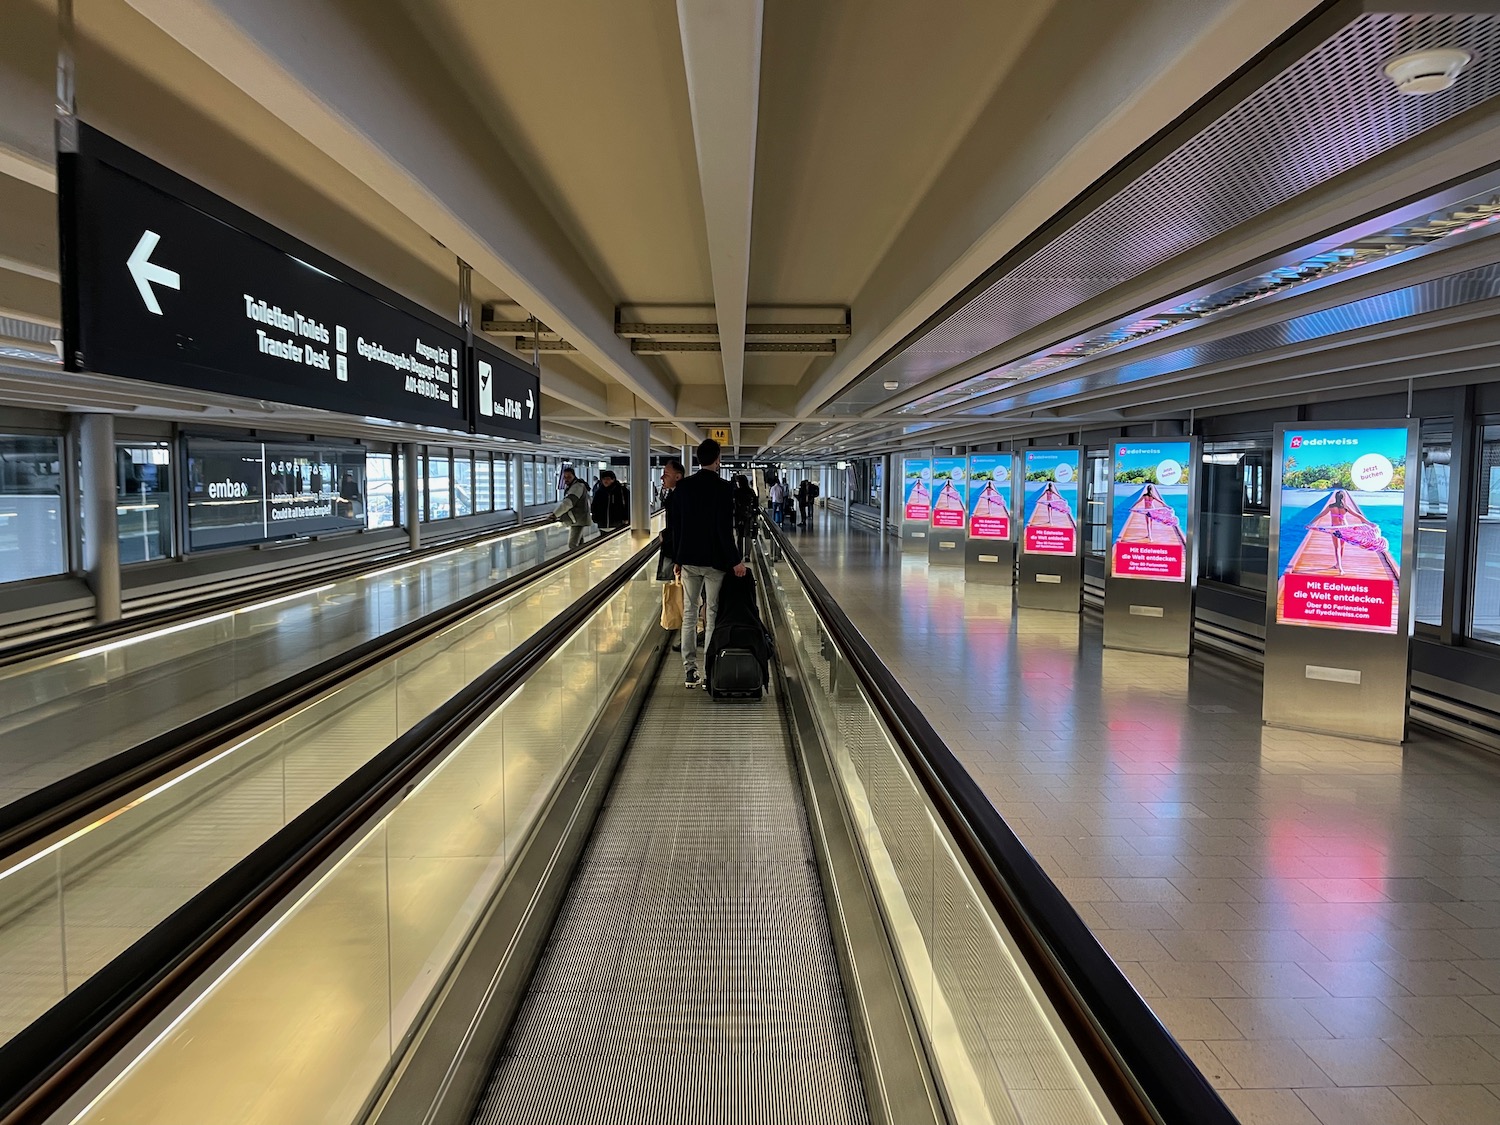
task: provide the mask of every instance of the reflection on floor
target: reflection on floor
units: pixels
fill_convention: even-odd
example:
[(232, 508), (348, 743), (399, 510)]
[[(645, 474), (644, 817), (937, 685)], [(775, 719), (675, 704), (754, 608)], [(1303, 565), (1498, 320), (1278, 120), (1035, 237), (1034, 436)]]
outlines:
[(960, 570), (928, 569), (924, 550), (903, 556), (894, 539), (883, 553), (875, 536), (828, 519), (795, 536), (799, 549), (1126, 972), (1247, 1125), (1441, 1125), (1500, 1121), (1500, 764), (1477, 750), (1421, 732), (1403, 748), (1262, 728), (1258, 671), (1209, 655), (1186, 660), (1102, 650), (1099, 617), (1014, 609), (1007, 588), (966, 586)]

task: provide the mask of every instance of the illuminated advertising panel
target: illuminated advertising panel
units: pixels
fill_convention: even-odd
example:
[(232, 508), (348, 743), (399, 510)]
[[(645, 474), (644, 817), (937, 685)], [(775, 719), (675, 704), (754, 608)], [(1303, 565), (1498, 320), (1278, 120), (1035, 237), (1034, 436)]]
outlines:
[(1011, 519), (1013, 456), (1008, 453), (972, 455), (969, 460), (969, 521), (968, 534), (971, 539), (1005, 541), (1011, 538)]
[(1023, 551), (1028, 554), (1069, 556), (1078, 554), (1079, 481), (1082, 456), (1077, 449), (1056, 450), (1027, 450), (1024, 455), (1025, 482)]
[(931, 484), (932, 496), (930, 518), (931, 527), (935, 529), (963, 529), (966, 523), (967, 503), (967, 490), (966, 477), (967, 459), (963, 457), (939, 457), (933, 459)]
[(1280, 624), (1392, 634), (1400, 631), (1400, 575), (1405, 519), (1408, 428), (1287, 429), (1283, 435), (1278, 541), (1276, 622)]
[(908, 521), (925, 523), (929, 520), (932, 504), (931, 490), (932, 478), (932, 461), (926, 458), (903, 460), (903, 486), (904, 518)]
[(1192, 443), (1184, 442), (1117, 443), (1113, 450), (1113, 500), (1110, 572), (1112, 577), (1177, 582), (1188, 580), (1187, 538), (1192, 466)]

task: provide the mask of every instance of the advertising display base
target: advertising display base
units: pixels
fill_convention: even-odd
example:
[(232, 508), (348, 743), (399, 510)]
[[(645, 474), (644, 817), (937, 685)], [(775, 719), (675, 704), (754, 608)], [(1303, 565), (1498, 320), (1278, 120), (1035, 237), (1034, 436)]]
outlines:
[(930, 565), (960, 567), (965, 564), (965, 535), (962, 528), (954, 529), (930, 527), (928, 539), (928, 559)]
[(902, 540), (913, 541), (918, 543), (925, 544), (928, 538), (928, 527), (927, 522), (903, 521), (902, 530)]
[(1267, 591), (1263, 719), (1267, 724), (1391, 743), (1403, 742), (1407, 733), (1419, 449), (1417, 424), (1407, 421), (1342, 422), (1328, 428), (1300, 423), (1277, 426), (1271, 520), (1273, 575)]
[(977, 540), (971, 539), (967, 541), (965, 556), (965, 577), (967, 582), (983, 584), (1013, 586), (1015, 579), (1015, 547), (1013, 542), (1002, 540)]
[(1052, 610), (1076, 614), (1081, 612), (1082, 598), (1082, 560), (1076, 556), (1049, 556), (1023, 552), (1020, 559), (1019, 572), (1016, 588), (1016, 604), (1023, 608)]
[(1106, 577), (1105, 584), (1103, 627), (1103, 643), (1106, 648), (1171, 656), (1187, 657), (1192, 653), (1193, 591), (1189, 584)]
[(1264, 677), (1263, 720), (1267, 725), (1400, 744), (1408, 734), (1409, 666), (1409, 642), (1405, 636), (1375, 635), (1273, 625), (1268, 629)]

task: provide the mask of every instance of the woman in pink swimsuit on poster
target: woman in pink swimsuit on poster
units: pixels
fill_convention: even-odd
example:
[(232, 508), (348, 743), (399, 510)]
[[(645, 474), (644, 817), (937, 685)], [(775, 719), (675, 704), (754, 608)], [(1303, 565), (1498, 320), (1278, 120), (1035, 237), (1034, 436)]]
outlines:
[(1072, 525), (1073, 517), (1070, 507), (1056, 490), (1053, 482), (1048, 480), (1040, 496), (1032, 522), (1036, 524), (1035, 514), (1045, 513), (1045, 518), (1042, 522), (1046, 525), (1051, 525), (1053, 521), (1053, 514), (1057, 513), (1063, 516), (1068, 524)]
[(951, 480), (945, 480), (934, 506), (937, 510), (952, 511), (956, 510), (961, 511), (964, 505)]
[(987, 481), (975, 502), (974, 517), (1004, 517), (1009, 515), (1008, 506), (1003, 498), (995, 488), (992, 481)]

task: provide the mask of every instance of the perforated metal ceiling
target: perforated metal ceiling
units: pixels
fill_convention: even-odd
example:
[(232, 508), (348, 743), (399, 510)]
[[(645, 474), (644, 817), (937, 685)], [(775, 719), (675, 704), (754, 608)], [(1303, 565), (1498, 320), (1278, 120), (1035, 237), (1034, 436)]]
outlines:
[(1018, 386), (1016, 395), (973, 410), (975, 416), (991, 416), (1013, 411), (1033, 409), (1089, 393), (1118, 388), (1215, 363), (1253, 356), (1290, 345), (1304, 343), (1417, 315), (1500, 298), (1500, 265), (1490, 265), (1388, 292), (1205, 343), (1189, 346), (1155, 357), (1115, 367), (1031, 391)]
[[(834, 401), (839, 412), (867, 409), (892, 396), (881, 385), (893, 379), (907, 389), (1005, 343), (1119, 284), (1265, 212), (1471, 108), (1500, 94), (1500, 15), (1492, 14), (1364, 14), (1221, 116), (1110, 199), (1028, 256), (902, 351), (863, 375)], [(1392, 57), (1429, 46), (1462, 46), (1475, 54), (1474, 62), (1451, 90), (1423, 97), (1403, 96), (1380, 69)]]

